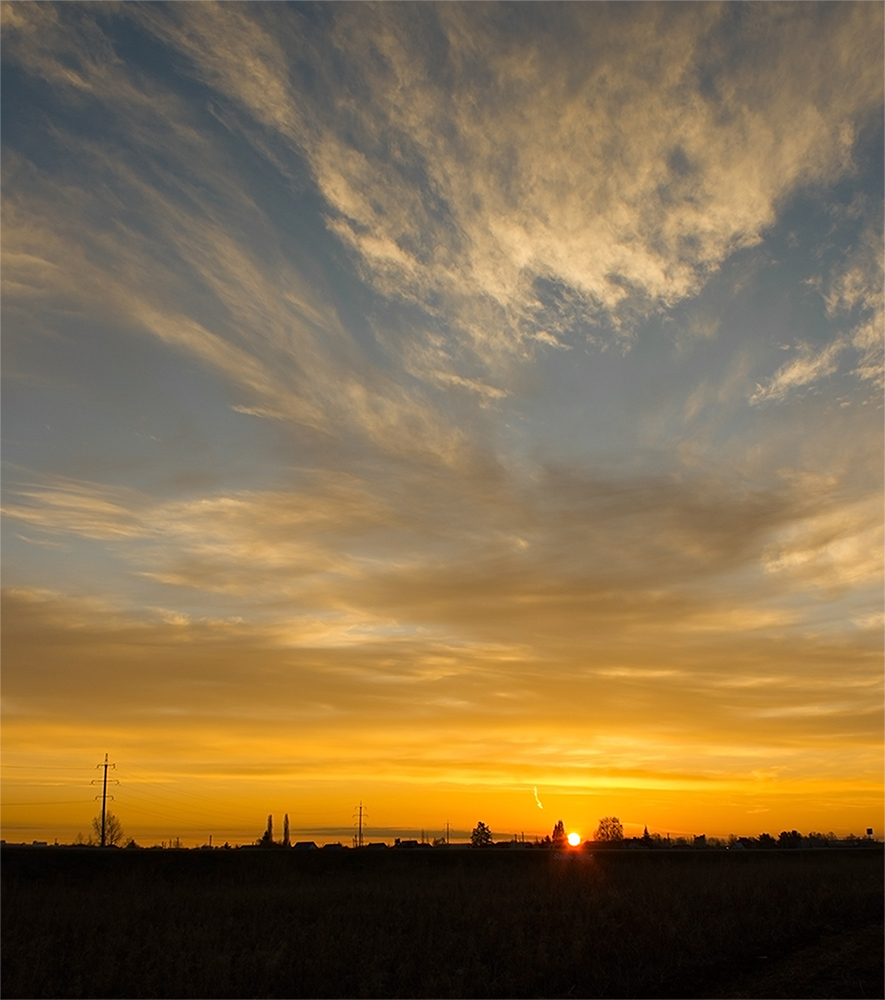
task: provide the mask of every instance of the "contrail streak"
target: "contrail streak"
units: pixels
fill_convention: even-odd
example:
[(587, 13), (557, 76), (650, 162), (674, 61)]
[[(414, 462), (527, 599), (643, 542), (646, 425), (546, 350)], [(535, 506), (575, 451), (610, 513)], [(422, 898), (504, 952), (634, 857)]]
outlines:
[(533, 786), (533, 792), (534, 796), (537, 806), (541, 809), (543, 809), (543, 806), (538, 796), (537, 787)]

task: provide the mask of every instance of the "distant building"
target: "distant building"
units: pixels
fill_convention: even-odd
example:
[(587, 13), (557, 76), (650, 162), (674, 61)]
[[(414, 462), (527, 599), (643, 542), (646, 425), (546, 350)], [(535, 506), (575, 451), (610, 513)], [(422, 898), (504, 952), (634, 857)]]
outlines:
[(296, 842), (292, 847), (293, 850), (299, 850), (303, 851), (308, 850), (318, 850), (316, 843), (312, 841), (306, 842)]

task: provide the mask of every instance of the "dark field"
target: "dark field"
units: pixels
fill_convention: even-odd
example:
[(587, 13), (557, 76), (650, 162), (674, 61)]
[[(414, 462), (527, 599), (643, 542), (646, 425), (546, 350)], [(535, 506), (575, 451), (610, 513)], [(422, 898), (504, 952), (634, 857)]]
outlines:
[(406, 852), (140, 851), (4, 848), (2, 854), (2, 992), (4, 997), (200, 997), (641, 997), (883, 997), (883, 861), (881, 851), (602, 852), (586, 862), (556, 859), (547, 851)]

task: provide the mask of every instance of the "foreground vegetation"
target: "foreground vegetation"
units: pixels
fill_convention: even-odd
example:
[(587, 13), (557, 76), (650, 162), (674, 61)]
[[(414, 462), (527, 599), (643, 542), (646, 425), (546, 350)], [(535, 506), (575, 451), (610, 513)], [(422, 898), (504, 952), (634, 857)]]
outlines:
[(862, 963), (849, 946), (834, 992), (780, 993), (770, 980), (762, 996), (882, 997), (882, 944), (874, 925), (883, 919), (883, 871), (880, 851), (690, 852), (611, 852), (558, 859), (553, 852), (336, 852), (35, 850), (3, 849), (2, 961), (4, 997), (674, 997), (751, 996), (753, 974), (801, 948), (820, 950), (852, 933), (866, 934)]

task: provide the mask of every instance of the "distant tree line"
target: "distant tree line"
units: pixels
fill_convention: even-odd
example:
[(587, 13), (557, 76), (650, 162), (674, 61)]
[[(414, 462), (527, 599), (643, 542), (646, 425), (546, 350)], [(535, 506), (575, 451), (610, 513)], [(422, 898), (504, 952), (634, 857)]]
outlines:
[[(754, 837), (730, 835), (727, 839), (703, 835), (671, 837), (649, 832), (647, 826), (640, 837), (625, 837), (622, 822), (615, 816), (606, 816), (599, 820), (593, 840), (583, 844), (597, 843), (612, 847), (657, 849), (676, 848), (726, 848), (734, 850), (760, 850), (826, 847), (830, 844), (849, 845), (872, 841), (871, 830), (862, 838), (852, 833), (843, 838), (832, 832), (824, 833), (812, 831), (805, 836), (796, 830), (782, 831), (776, 837), (765, 831)], [(265, 848), (291, 848), (288, 813), (284, 818), (282, 840), (275, 841), (273, 835), (273, 818), (269, 815), (264, 833), (252, 844)], [(551, 834), (524, 845), (558, 849), (568, 846), (567, 832), (561, 819), (555, 823)], [(121, 846), (124, 841), (123, 825), (115, 814), (107, 812), (105, 818), (105, 841), (108, 846)], [(487, 848), (495, 846), (494, 836), (489, 826), (480, 820), (471, 832), (469, 844), (474, 848)], [(101, 816), (92, 819), (92, 832), (88, 837), (78, 834), (74, 845), (95, 846), (101, 843)], [(432, 847), (449, 846), (445, 837), (432, 839)], [(176, 837), (168, 843), (168, 847), (180, 847), (180, 840)], [(126, 848), (138, 848), (136, 842), (132, 839), (125, 843)], [(397, 842), (397, 846), (411, 846), (418, 841)], [(502, 846), (508, 842), (498, 842)]]
[[(740, 837), (733, 835), (726, 838), (710, 837), (702, 834), (689, 837), (679, 836), (673, 838), (656, 833), (649, 833), (647, 825), (639, 837), (625, 837), (622, 824), (616, 815), (600, 818), (593, 840), (583, 842), (602, 844), (611, 847), (658, 849), (675, 848), (724, 848), (740, 850), (755, 849), (795, 849), (803, 847), (824, 847), (831, 843), (848, 844), (872, 839), (870, 834), (865, 838), (859, 838), (853, 834), (841, 839), (832, 831), (828, 833), (811, 832), (806, 836), (795, 830), (782, 831), (776, 838), (768, 833), (762, 833), (755, 837)], [(535, 841), (535, 845), (540, 847), (563, 848), (569, 843), (563, 821), (558, 819), (551, 834)], [(471, 847), (492, 847), (493, 841), (491, 830), (481, 821), (471, 834)]]

